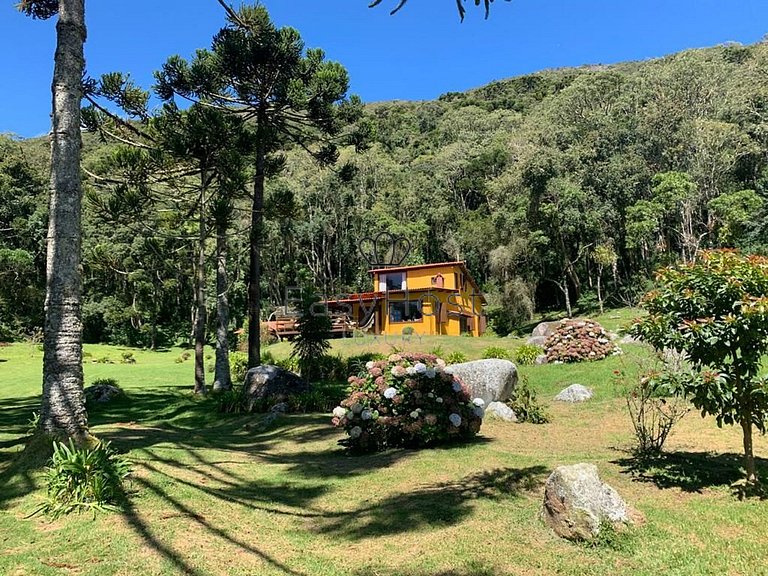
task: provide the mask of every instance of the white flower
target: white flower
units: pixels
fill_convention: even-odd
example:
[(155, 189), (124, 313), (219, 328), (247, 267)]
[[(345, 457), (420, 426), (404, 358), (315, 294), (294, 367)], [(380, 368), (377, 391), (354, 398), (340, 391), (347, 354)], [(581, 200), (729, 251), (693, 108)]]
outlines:
[(427, 392), (427, 397), (430, 398), (434, 398), (434, 393), (430, 392), (428, 394)]
[(420, 362), (418, 362), (414, 364), (413, 368), (416, 374), (424, 374), (427, 370), (427, 366)]
[(366, 409), (361, 412), (361, 416), (362, 420), (370, 420), (372, 417), (372, 413), (370, 410)]
[(454, 380), (452, 386), (453, 391), (456, 392), (460, 392), (462, 388), (461, 384), (458, 381)]
[(437, 397), (436, 400), (436, 402), (442, 404), (443, 402), (443, 398), (441, 397)]
[(415, 410), (410, 413), (411, 418), (417, 419), (419, 416), (419, 411), (417, 410)]
[(358, 426), (354, 426), (349, 432), (349, 436), (353, 439), (356, 439), (361, 436), (362, 432), (362, 428)]
[(434, 378), (436, 374), (436, 370), (433, 368), (427, 368), (425, 375), (426, 377), (432, 379)]
[(347, 410), (344, 407), (338, 406), (337, 407), (333, 409), (333, 416), (339, 418), (343, 418), (346, 414)]
[(397, 395), (397, 389), (393, 387), (388, 387), (384, 392), (384, 397), (388, 399), (390, 399), (395, 398), (393, 397)]
[(351, 410), (353, 414), (357, 414), (361, 413), (363, 409), (363, 405), (359, 403), (356, 403), (351, 406)]
[(449, 420), (453, 426), (458, 427), (461, 425), (462, 420), (460, 415), (456, 413), (452, 413), (449, 417)]
[(483, 399), (478, 397), (473, 400), (473, 404), (478, 407), (484, 407), (485, 405), (485, 403)]
[(374, 367), (375, 363), (372, 361), (368, 361), (365, 365), (366, 369), (369, 370)]
[(413, 366), (408, 366), (406, 369), (406, 374), (410, 376), (412, 376), (416, 374), (416, 372)]
[(475, 405), (474, 410), (475, 415), (479, 417), (479, 418), (483, 418), (484, 416), (485, 411), (483, 407), (481, 406), (476, 406)]

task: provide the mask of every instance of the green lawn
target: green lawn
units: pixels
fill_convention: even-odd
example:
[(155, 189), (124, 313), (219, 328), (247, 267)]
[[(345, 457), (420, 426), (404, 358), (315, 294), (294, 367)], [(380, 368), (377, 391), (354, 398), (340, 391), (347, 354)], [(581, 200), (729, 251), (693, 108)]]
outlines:
[[(613, 370), (629, 370), (648, 353), (640, 346), (626, 345), (624, 355), (593, 364), (521, 367), (553, 418), (547, 425), (485, 423), (476, 443), (426, 451), (399, 450), (363, 457), (348, 456), (336, 445), (340, 436), (325, 415), (287, 415), (264, 429), (259, 416), (218, 417), (209, 402), (191, 397), (192, 363), (175, 363), (182, 350), (155, 353), (135, 351), (136, 364), (94, 364), (91, 360), (108, 356), (119, 362), (121, 349), (87, 345), (86, 379), (115, 377), (128, 392), (128, 399), (91, 411), (93, 431), (127, 453), (136, 470), (130, 485), (130, 506), (124, 513), (75, 516), (54, 521), (27, 516), (40, 501), (39, 474), (9, 465), (24, 440), (26, 422), (37, 402), (42, 354), (34, 345), (0, 347), (0, 469), (4, 470), (0, 492), (0, 575), (82, 575), (228, 574), (477, 576), (516, 574), (623, 574), (627, 575), (760, 574), (768, 563), (767, 502), (755, 500), (738, 502), (727, 486), (739, 477), (740, 434), (734, 429), (718, 430), (712, 421), (690, 413), (669, 441), (670, 457), (664, 465), (637, 475), (626, 450), (632, 438)], [(593, 547), (568, 543), (555, 537), (537, 518), (545, 478), (556, 465), (582, 461), (597, 463), (603, 477), (647, 517), (646, 523), (624, 536)], [(489, 345), (517, 346), (523, 340), (454, 338), (409, 343), (411, 349), (431, 350), (437, 342), (446, 351), (458, 349), (475, 358)], [(574, 406), (552, 403), (552, 395), (574, 381), (595, 388), (595, 400)], [(343, 353), (357, 353), (358, 342), (338, 341), (334, 348)], [(757, 455), (766, 457), (768, 444), (763, 436), (757, 439)], [(768, 475), (768, 461), (760, 459), (763, 476)], [(279, 356), (285, 345), (273, 347)]]

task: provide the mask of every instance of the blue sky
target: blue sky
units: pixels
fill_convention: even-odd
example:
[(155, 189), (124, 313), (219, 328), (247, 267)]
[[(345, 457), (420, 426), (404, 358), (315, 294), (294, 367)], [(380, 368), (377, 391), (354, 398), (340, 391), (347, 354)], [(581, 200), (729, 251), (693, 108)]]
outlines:
[[(411, 0), (396, 17), (387, 14), (397, 0), (385, 0), (378, 9), (367, 9), (367, 0), (263, 0), (277, 24), (297, 27), (309, 47), (322, 47), (330, 58), (342, 62), (350, 72), (352, 91), (368, 102), (394, 99), (429, 100), (449, 91), (461, 91), (496, 80), (546, 68), (646, 59), (689, 48), (707, 46), (730, 41), (753, 44), (768, 32), (768, 3), (764, 0), (514, 0), (508, 4), (499, 0), (493, 5), (490, 20), (484, 21), (482, 8), (469, 7), (464, 24), (459, 23), (453, 0)], [(87, 68), (91, 76), (114, 70), (128, 72), (146, 88), (152, 84), (152, 74), (170, 54), (191, 55), (196, 48), (206, 47), (225, 19), (216, 0), (86, 0), (89, 39), (86, 48)], [(13, 7), (17, 0), (3, 0), (0, 11), (0, 130), (29, 138), (49, 131), (50, 87), (55, 36), (54, 22), (33, 21), (20, 15)]]

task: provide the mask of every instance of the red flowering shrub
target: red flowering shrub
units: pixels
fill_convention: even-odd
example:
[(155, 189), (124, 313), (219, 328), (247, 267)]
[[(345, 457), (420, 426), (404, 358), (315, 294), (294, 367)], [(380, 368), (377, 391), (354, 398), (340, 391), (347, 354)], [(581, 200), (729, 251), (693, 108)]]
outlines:
[(415, 446), (427, 446), (442, 442), (472, 438), (479, 431), (484, 413), (483, 399), (472, 399), (466, 386), (454, 376), (444, 372), (445, 362), (433, 355), (419, 354), (393, 354), (386, 360), (368, 362), (361, 374), (349, 378), (350, 394), (333, 412), (333, 424), (345, 430), (349, 436), (342, 443), (355, 451), (374, 451), (392, 447)]
[(548, 362), (554, 362), (558, 361), (567, 363), (571, 362), (590, 361), (603, 359), (613, 354), (620, 352), (601, 325), (593, 320), (563, 320), (558, 328), (549, 336), (544, 345)]

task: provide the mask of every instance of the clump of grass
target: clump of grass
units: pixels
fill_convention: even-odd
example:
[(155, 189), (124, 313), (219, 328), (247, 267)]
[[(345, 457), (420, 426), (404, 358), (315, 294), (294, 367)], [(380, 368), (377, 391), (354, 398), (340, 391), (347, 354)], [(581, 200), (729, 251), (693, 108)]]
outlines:
[(505, 348), (498, 346), (490, 346), (483, 351), (482, 358), (485, 359), (510, 359), (510, 352)]
[(53, 455), (46, 471), (47, 499), (33, 514), (42, 513), (55, 518), (74, 512), (91, 511), (118, 511), (117, 505), (123, 494), (123, 482), (131, 471), (129, 462), (110, 447), (109, 442), (98, 442), (94, 447), (78, 447), (70, 440), (69, 444), (53, 442)]
[(460, 351), (457, 351), (447, 354), (444, 358), (447, 365), (463, 363), (468, 361), (467, 355)]
[(514, 351), (514, 361), (520, 365), (533, 365), (535, 362), (537, 357), (543, 354), (543, 348), (532, 344), (523, 344)]

